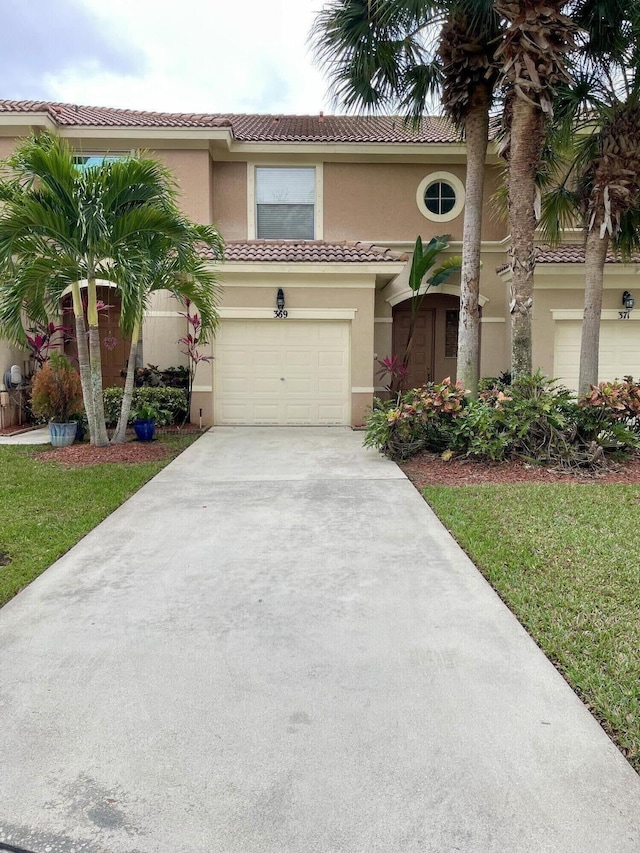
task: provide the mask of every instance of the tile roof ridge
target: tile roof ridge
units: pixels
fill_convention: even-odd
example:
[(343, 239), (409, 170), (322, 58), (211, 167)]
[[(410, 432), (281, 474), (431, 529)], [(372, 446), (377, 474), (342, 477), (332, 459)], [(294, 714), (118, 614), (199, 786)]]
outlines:
[(384, 255), (388, 257), (394, 257), (398, 259), (408, 260), (409, 255), (405, 252), (399, 252), (388, 247), (369, 242), (360, 241), (348, 242), (344, 244), (365, 251), (369, 251), (378, 254)]

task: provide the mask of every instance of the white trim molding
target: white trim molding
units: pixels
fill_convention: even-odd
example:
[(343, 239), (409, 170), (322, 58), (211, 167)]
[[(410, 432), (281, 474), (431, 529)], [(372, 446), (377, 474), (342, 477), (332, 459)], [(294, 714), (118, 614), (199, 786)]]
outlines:
[[(421, 294), (429, 292), (433, 295), (445, 294), (460, 297), (460, 285), (444, 284), (432, 290), (426, 284), (421, 286), (419, 293)], [(393, 307), (401, 302), (411, 298), (413, 291), (407, 286), (402, 289), (397, 291), (388, 297), (386, 301)], [(479, 294), (479, 305), (482, 307), (490, 300), (486, 297)]]
[(193, 385), (192, 392), (203, 393), (209, 393), (213, 391), (213, 385)]
[[(551, 309), (550, 312), (554, 321), (573, 320), (577, 320), (582, 321), (584, 313), (583, 309)], [(601, 320), (629, 320), (640, 321), (640, 313), (633, 310), (629, 312), (629, 316), (624, 318), (619, 317), (621, 313), (624, 313), (624, 308), (619, 309), (604, 309), (601, 313)]]
[[(289, 308), (287, 312), (287, 318), (278, 318), (276, 322), (286, 322), (290, 320), (354, 320), (358, 309), (338, 308)], [(274, 308), (232, 307), (223, 307), (219, 309), (220, 319), (270, 319), (275, 321)]]
[(374, 387), (352, 387), (351, 389), (351, 393), (364, 393), (371, 394), (375, 391)]
[(374, 323), (387, 324), (392, 324), (393, 322), (393, 318), (391, 317), (375, 317), (374, 319)]

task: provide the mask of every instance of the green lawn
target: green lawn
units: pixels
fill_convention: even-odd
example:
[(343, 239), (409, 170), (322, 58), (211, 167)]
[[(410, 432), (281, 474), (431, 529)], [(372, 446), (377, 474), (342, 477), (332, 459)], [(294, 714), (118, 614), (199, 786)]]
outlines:
[(38, 461), (38, 448), (18, 446), (0, 446), (0, 606), (35, 578), (137, 490), (199, 435), (195, 435), (167, 436), (158, 439), (171, 448), (172, 453), (160, 461), (132, 464), (103, 464), (84, 468), (66, 469), (55, 463)]
[(425, 488), (422, 494), (494, 588), (596, 716), (636, 770), (640, 770), (640, 535), (640, 486), (557, 484), (549, 485), (497, 485)]

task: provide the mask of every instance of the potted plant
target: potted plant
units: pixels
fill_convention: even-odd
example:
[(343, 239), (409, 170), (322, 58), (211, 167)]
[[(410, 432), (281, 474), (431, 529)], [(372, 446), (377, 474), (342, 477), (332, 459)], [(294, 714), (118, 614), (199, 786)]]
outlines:
[(149, 442), (154, 438), (156, 420), (161, 416), (160, 411), (151, 404), (144, 402), (133, 412), (134, 420), (133, 425), (138, 441)]
[(48, 418), (51, 443), (54, 447), (63, 447), (72, 444), (76, 436), (77, 422), (71, 418), (83, 410), (81, 384), (79, 375), (65, 356), (57, 351), (52, 353), (51, 357), (35, 375), (32, 380), (31, 397), (33, 413)]

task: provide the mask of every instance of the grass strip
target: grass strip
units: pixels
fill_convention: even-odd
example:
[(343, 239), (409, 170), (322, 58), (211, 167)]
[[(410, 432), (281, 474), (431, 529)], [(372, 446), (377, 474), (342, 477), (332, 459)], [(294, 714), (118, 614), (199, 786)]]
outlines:
[(635, 534), (640, 522), (640, 486), (564, 484), (542, 485), (517, 484), (452, 487), (429, 486), (423, 490), (424, 497), (496, 591), (590, 709), (635, 769), (640, 772), (640, 609), (640, 538)]
[[(65, 468), (55, 463), (38, 461), (38, 448), (21, 446), (2, 446), (0, 452), (0, 607), (28, 584), (133, 494), (200, 435), (163, 436), (159, 441), (167, 446), (171, 453), (160, 460), (130, 464), (105, 463), (81, 468)], [(51, 449), (48, 445), (40, 450)]]

